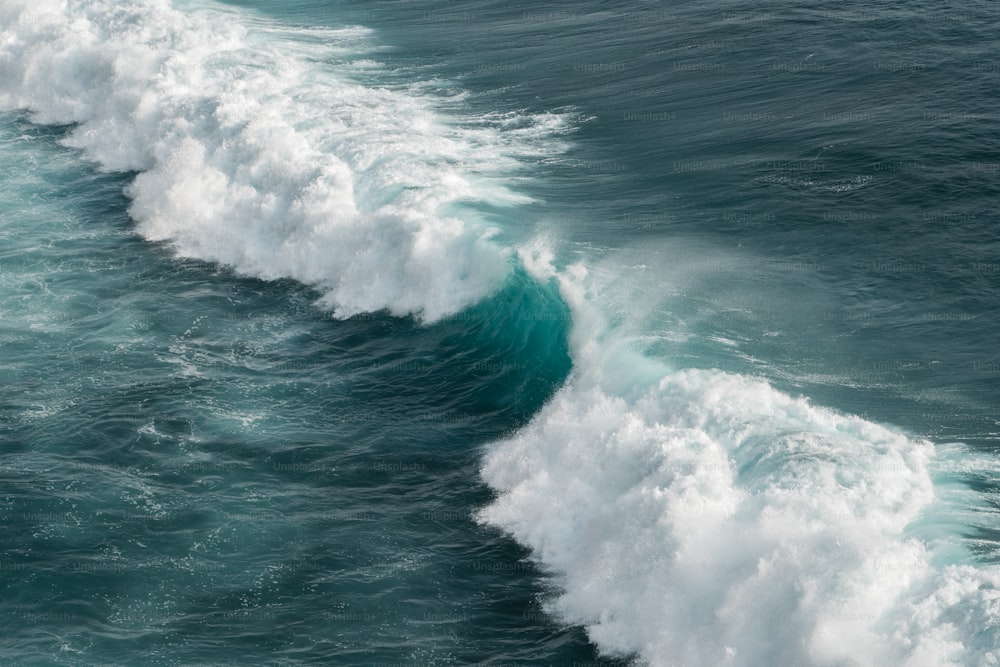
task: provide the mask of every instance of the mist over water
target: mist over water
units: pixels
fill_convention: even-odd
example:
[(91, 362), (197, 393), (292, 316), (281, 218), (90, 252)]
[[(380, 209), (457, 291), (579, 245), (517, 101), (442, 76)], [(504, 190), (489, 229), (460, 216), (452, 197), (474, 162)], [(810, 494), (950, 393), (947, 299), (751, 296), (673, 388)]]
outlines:
[(310, 664), (991, 665), (1000, 661), (996, 507), (998, 245), (992, 8), (986, 3), (926, 6), (548, 5), (407, 3), (101, 2), (0, 2), (0, 235), (0, 373), (6, 388), (0, 406), (4, 611), (11, 629), (0, 660), (12, 664)]

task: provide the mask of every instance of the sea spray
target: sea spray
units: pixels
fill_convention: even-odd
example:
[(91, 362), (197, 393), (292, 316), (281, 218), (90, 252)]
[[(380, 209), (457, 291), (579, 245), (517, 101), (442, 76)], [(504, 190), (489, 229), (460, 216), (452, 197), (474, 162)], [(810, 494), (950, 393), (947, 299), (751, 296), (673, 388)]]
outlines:
[(618, 657), (634, 655), (650, 665), (756, 665), (771, 664), (956, 665), (987, 664), (997, 650), (997, 636), (982, 631), (1000, 620), (1000, 572), (966, 566), (935, 567), (933, 554), (913, 526), (935, 502), (932, 445), (855, 416), (843, 415), (782, 393), (762, 381), (715, 370), (670, 370), (659, 362), (639, 356), (605, 324), (588, 295), (597, 281), (579, 264), (561, 273), (552, 266), (553, 253), (541, 242), (523, 251), (525, 263), (540, 280), (556, 280), (576, 319), (571, 339), (575, 370), (567, 384), (524, 430), (491, 449), (481, 474), (500, 496), (480, 512), (480, 520), (502, 528), (528, 547), (560, 588), (545, 607), (557, 620), (583, 626), (602, 651)]

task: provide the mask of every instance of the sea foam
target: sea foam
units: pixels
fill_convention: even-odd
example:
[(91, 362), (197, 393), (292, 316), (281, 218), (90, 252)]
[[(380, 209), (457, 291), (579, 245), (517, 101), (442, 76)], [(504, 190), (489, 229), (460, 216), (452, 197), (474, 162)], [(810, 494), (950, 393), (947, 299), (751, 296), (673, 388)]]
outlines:
[(500, 229), (473, 213), (471, 203), (500, 207), (527, 201), (500, 182), (521, 170), (525, 159), (559, 150), (560, 115), (544, 114), (512, 120), (441, 113), (440, 106), (458, 106), (457, 96), (434, 95), (416, 86), (377, 87), (357, 81), (379, 67), (370, 58), (369, 31), (358, 27), (290, 29), (212, 5), (195, 5), (181, 11), (159, 0), (134, 2), (5, 1), (0, 10), (0, 110), (27, 109), (35, 123), (73, 125), (64, 141), (107, 170), (138, 173), (127, 190), (139, 233), (149, 240), (169, 242), (179, 255), (221, 263), (245, 275), (266, 279), (291, 278), (316, 287), (322, 303), (340, 317), (384, 309), (433, 321), (459, 310), (494, 290), (509, 272), (509, 251), (491, 240)]
[(643, 664), (696, 666), (823, 665), (996, 665), (1000, 659), (1000, 577), (995, 568), (944, 562), (919, 527), (939, 504), (932, 478), (935, 451), (931, 444), (858, 417), (840, 414), (779, 392), (764, 381), (710, 369), (675, 370), (633, 352), (605, 327), (586, 286), (595, 284), (582, 265), (558, 274), (543, 249), (525, 251), (525, 263), (541, 280), (557, 280), (574, 312), (573, 351), (575, 369), (569, 382), (524, 430), (490, 449), (481, 474), (499, 496), (479, 513), (482, 521), (504, 529), (529, 548), (557, 586), (545, 606), (560, 621), (584, 626), (592, 640), (609, 655), (636, 656)]

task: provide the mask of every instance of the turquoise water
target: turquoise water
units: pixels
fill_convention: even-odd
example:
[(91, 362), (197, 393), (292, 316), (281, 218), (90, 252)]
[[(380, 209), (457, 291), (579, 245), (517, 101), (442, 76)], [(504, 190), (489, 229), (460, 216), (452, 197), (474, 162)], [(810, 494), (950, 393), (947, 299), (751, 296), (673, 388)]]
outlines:
[(352, 3), (0, 3), (0, 229), (0, 468), (3, 534), (0, 664), (974, 665), (1000, 661), (996, 515), (999, 286), (995, 13), (990, 5), (633, 4)]
[[(65, 134), (9, 118), (4, 135), (6, 178), (31, 200), (6, 198), (4, 279), (4, 425), (6, 664), (198, 664), (336, 660), (368, 662), (409, 660), (474, 662), (497, 652), (541, 661), (593, 655), (579, 632), (547, 626), (533, 596), (540, 585), (538, 572), (522, 564), (524, 550), (473, 522), (470, 513), (490, 497), (475, 475), (484, 438), (520, 426), (567, 375), (563, 308), (551, 292), (512, 274), (509, 285), (486, 302), (432, 328), (378, 314), (336, 322), (312, 305), (316, 295), (292, 283), (244, 280), (201, 262), (172, 260), (165, 248), (145, 243), (131, 232), (121, 188), (128, 177), (97, 174), (54, 140)], [(535, 627), (514, 641), (506, 628), (524, 623)]]

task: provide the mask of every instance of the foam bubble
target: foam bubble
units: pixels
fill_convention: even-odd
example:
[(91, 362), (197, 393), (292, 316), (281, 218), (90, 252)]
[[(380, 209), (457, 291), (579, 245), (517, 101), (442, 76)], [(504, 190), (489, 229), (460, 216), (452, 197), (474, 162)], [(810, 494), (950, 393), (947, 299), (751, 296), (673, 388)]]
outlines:
[[(523, 431), (491, 449), (481, 474), (500, 495), (480, 513), (481, 520), (504, 529), (529, 548), (560, 589), (547, 603), (547, 610), (563, 622), (582, 625), (602, 651), (657, 665), (991, 665), (1000, 662), (1000, 600), (997, 570), (966, 565), (939, 565), (931, 543), (914, 527), (934, 511), (933, 446), (858, 417), (842, 415), (779, 392), (763, 381), (713, 370), (673, 370), (629, 352), (593, 309), (586, 272), (579, 268), (559, 274), (565, 300), (575, 309), (574, 373), (569, 382)], [(526, 251), (538, 276), (553, 276), (549, 255), (535, 247)]]
[(528, 201), (500, 181), (519, 169), (523, 158), (559, 150), (560, 115), (520, 116), (516, 129), (503, 127), (509, 118), (464, 118), (439, 112), (449, 101), (409, 86), (406, 90), (364, 85), (352, 79), (379, 67), (367, 57), (369, 34), (363, 28), (290, 30), (233, 11), (206, 6), (183, 13), (158, 0), (124, 4), (103, 0), (69, 2), (4, 2), (0, 40), (0, 109), (30, 109), (35, 123), (76, 125), (65, 140), (107, 170), (140, 172), (128, 189), (139, 233), (151, 240), (169, 242), (180, 255), (222, 263), (246, 275), (269, 279), (290, 277), (318, 288), (323, 304), (342, 317), (380, 309), (433, 321), (463, 308), (497, 288), (509, 271), (509, 251), (491, 240), (498, 231), (472, 213), (471, 202), (507, 206)]

